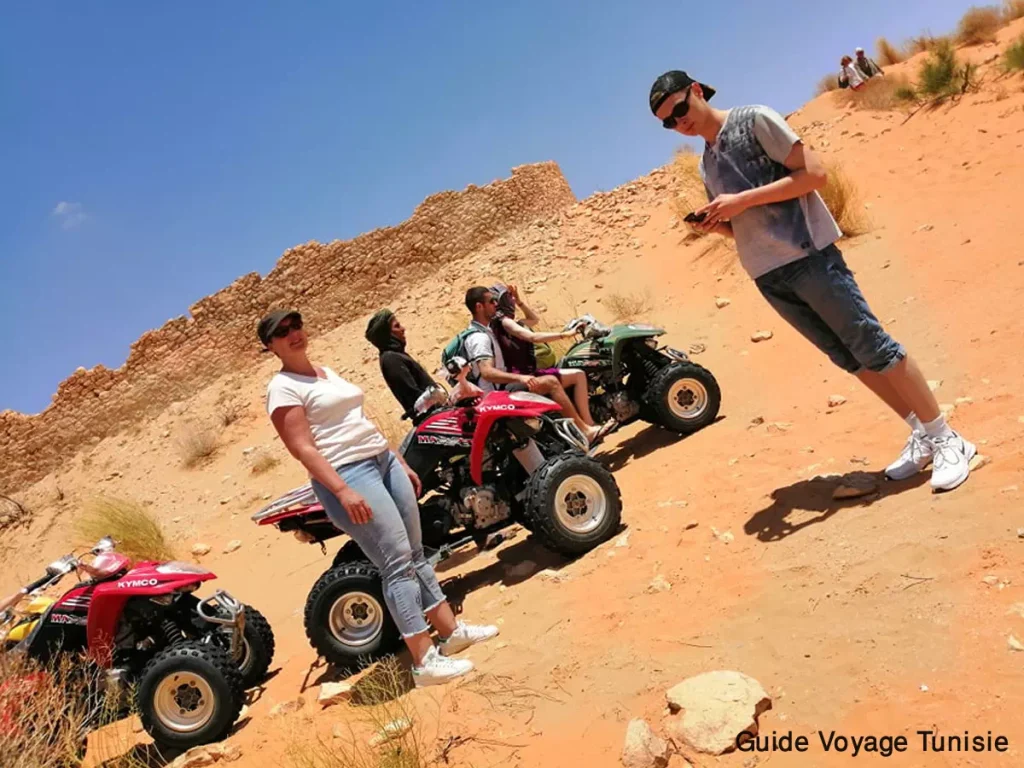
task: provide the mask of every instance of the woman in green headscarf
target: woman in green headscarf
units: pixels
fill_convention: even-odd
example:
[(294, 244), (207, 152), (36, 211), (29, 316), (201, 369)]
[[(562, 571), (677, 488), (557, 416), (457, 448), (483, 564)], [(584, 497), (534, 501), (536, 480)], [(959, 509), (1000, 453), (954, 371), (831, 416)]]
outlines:
[(367, 325), (365, 336), (379, 351), (379, 361), (382, 374), (391, 392), (402, 406), (407, 415), (412, 416), (414, 403), (424, 391), (436, 383), (422, 366), (406, 352), (406, 331), (392, 311), (386, 308), (375, 313)]

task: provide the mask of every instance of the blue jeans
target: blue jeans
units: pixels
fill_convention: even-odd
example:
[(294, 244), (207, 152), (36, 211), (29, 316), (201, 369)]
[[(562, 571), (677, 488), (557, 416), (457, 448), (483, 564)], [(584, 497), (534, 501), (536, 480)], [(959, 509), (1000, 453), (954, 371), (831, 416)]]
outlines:
[(316, 480), (311, 480), (314, 491), (334, 525), (350, 536), (380, 572), (385, 601), (399, 631), (404, 639), (429, 630), (423, 613), (438, 606), (445, 598), (432, 567), (424, 558), (418, 504), (413, 486), (399, 461), (390, 449), (375, 457), (337, 467), (337, 472), (344, 482), (363, 497), (372, 509), (372, 519), (363, 525), (354, 524), (336, 496)]
[(851, 373), (857, 373), (863, 368), (880, 373), (886, 371), (906, 357), (905, 349), (885, 331), (871, 310), (838, 248), (831, 245), (822, 250), (773, 270), (756, 279), (755, 283), (762, 294), (781, 316), (817, 347), (827, 354), (836, 365)]

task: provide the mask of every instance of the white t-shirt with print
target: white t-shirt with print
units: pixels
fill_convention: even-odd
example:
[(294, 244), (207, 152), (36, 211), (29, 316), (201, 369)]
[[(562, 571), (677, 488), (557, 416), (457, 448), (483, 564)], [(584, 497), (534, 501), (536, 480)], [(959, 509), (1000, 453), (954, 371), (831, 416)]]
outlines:
[(492, 358), (494, 367), (501, 371), (506, 371), (501, 349), (491, 329), (474, 320), (469, 327), (480, 332), (467, 335), (463, 343), (467, 358), (467, 362), (472, 365), (471, 376), (474, 382), (485, 392), (493, 391), (498, 388), (495, 384), (480, 377), (479, 360)]
[(363, 409), (364, 393), (359, 387), (341, 378), (329, 368), (323, 367), (325, 378), (278, 371), (267, 386), (267, 413), (271, 414), (280, 407), (302, 406), (309, 423), (316, 448), (332, 466), (337, 467), (374, 457), (389, 448), (388, 443), (372, 422), (365, 417)]

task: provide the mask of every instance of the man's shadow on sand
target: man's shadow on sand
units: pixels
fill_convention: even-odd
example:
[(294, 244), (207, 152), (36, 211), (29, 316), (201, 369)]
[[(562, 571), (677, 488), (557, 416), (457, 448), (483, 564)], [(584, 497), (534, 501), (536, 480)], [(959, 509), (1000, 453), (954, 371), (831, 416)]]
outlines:
[[(772, 503), (754, 514), (744, 526), (744, 533), (766, 543), (779, 541), (809, 526), (824, 523), (840, 510), (868, 506), (883, 498), (916, 488), (928, 481), (928, 474), (923, 472), (907, 480), (898, 482), (886, 480), (883, 472), (851, 472), (839, 477), (804, 480), (775, 490), (771, 493)], [(855, 485), (870, 480), (874, 481), (876, 489), (867, 495), (855, 498), (843, 499), (832, 498), (834, 492), (839, 485)], [(805, 513), (799, 521), (793, 519), (799, 511)]]

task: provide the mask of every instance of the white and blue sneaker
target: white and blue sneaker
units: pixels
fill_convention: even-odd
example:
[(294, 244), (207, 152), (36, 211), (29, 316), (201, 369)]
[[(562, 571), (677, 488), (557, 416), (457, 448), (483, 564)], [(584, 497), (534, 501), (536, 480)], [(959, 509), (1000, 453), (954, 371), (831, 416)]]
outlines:
[(926, 438), (933, 448), (933, 464), (931, 486), (934, 491), (947, 491), (955, 489), (966, 480), (970, 472), (969, 462), (976, 455), (976, 446), (954, 432), (943, 436)]
[(451, 656), (472, 645), (486, 641), (498, 635), (499, 627), (491, 625), (470, 625), (459, 621), (455, 630), (449, 638), (441, 640), (439, 644), (441, 653), (445, 656)]

